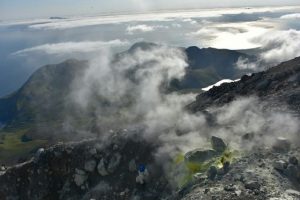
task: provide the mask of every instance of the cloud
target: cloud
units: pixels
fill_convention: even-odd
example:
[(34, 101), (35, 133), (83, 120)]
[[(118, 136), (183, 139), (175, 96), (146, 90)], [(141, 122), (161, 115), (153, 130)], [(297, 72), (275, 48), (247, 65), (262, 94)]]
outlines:
[(204, 91), (208, 91), (214, 87), (217, 87), (223, 84), (224, 83), (229, 83), (238, 81), (241, 79), (236, 80), (224, 79), (220, 81), (219, 81), (216, 83), (207, 87), (201, 89)]
[(223, 49), (248, 49), (260, 47), (260, 43), (250, 40), (257, 36), (261, 36), (267, 32), (273, 24), (265, 22), (245, 22), (243, 23), (229, 23), (213, 24), (205, 26), (195, 32), (189, 33), (188, 36), (191, 36), (200, 41), (204, 47), (213, 47)]
[(127, 34), (131, 34), (130, 35), (137, 33), (151, 32), (156, 30), (158, 29), (165, 28), (169, 28), (166, 26), (157, 25), (159, 26), (151, 26), (143, 24), (139, 24), (141, 25), (132, 26), (128, 26), (126, 30)]
[(251, 61), (247, 58), (245, 58), (239, 57), (238, 61), (236, 63), (236, 67), (239, 69), (244, 70), (259, 71), (263, 70), (263, 66), (261, 62), (261, 60)]
[(265, 34), (258, 37), (253, 38), (253, 41), (260, 44), (261, 46), (262, 52), (260, 56), (264, 61), (271, 63), (277, 63), (295, 58), (296, 57), (300, 56), (300, 48), (299, 50), (300, 42), (300, 31), (292, 29), (288, 30), (279, 30), (271, 31)]
[(292, 13), (294, 14), (289, 14), (281, 16), (280, 19), (299, 19), (300, 17), (300, 13)]
[[(185, 19), (190, 20), (193, 18), (205, 18), (222, 17), (223, 15), (246, 14), (258, 13), (267, 12), (275, 12), (293, 10), (300, 7), (289, 7), (264, 7), (248, 9), (242, 8), (234, 8), (228, 9), (224, 8), (218, 9), (208, 9), (194, 10), (166, 12), (147, 13), (141, 14), (114, 15), (99, 16), (87, 17), (80, 17), (57, 20), (51, 20), (47, 19), (37, 24), (33, 24), (29, 21), (25, 22), (29, 24), (29, 28), (36, 29), (66, 29), (78, 27), (90, 26), (108, 24), (135, 22), (163, 21), (174, 21), (178, 19)], [(1, 24), (9, 25), (19, 24), (23, 22), (13, 22), (7, 23), (5, 22)], [(197, 22), (193, 20), (190, 22), (194, 23)]]
[(12, 54), (13, 55), (25, 55), (29, 53), (33, 53), (35, 52), (39, 53), (52, 54), (61, 54), (82, 53), (88, 53), (98, 51), (105, 47), (109, 47), (124, 46), (130, 44), (126, 41), (122, 41), (117, 39), (118, 40), (104, 41), (93, 41), (73, 42), (68, 42), (58, 43), (46, 44), (20, 50)]
[(150, 32), (155, 30), (155, 27), (154, 26), (150, 26), (143, 24), (139, 25), (133, 26), (128, 26), (126, 30), (128, 34), (133, 34), (135, 32)]

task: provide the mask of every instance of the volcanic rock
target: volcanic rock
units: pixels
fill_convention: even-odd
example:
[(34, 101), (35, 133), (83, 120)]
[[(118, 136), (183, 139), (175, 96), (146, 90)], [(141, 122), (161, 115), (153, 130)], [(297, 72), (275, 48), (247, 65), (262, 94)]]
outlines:
[(286, 169), (288, 165), (285, 161), (281, 160), (277, 161), (275, 161), (273, 165), (274, 169), (275, 169), (282, 172)]
[(97, 167), (98, 172), (101, 176), (105, 176), (109, 174), (108, 173), (105, 167), (104, 159), (102, 158), (99, 163)]
[(82, 186), (88, 178), (88, 177), (85, 171), (78, 169), (75, 170), (74, 181), (77, 186)]
[(185, 154), (184, 159), (186, 163), (190, 162), (201, 163), (209, 160), (217, 156), (218, 154), (215, 150), (209, 149), (205, 150), (201, 149), (196, 149), (194, 150), (189, 152)]
[(84, 169), (88, 172), (93, 172), (95, 169), (97, 165), (97, 164), (96, 160), (93, 159), (91, 160), (86, 161), (85, 166), (84, 164)]
[(225, 143), (221, 138), (214, 136), (212, 136), (211, 139), (211, 144), (213, 149), (218, 152), (221, 153), (225, 151), (227, 147)]
[(273, 145), (273, 147), (272, 145), (274, 151), (279, 152), (288, 152), (290, 149), (291, 144), (289, 140), (285, 138), (281, 137), (279, 137)]

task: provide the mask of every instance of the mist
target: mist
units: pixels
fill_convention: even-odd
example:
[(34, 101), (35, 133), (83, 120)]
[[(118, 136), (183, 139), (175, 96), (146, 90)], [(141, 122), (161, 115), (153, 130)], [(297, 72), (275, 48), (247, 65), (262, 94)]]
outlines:
[[(129, 50), (130, 53), (113, 54), (109, 48), (102, 49), (101, 53), (91, 61), (83, 76), (76, 78), (69, 96), (71, 102), (75, 104), (77, 109), (83, 113), (94, 109), (95, 122), (99, 131), (80, 130), (76, 132), (82, 137), (92, 137), (105, 138), (113, 133), (124, 132), (137, 138), (136, 131), (139, 137), (158, 146), (157, 150), (153, 153), (158, 163), (162, 163), (171, 182), (178, 183), (177, 176), (172, 178), (174, 171), (174, 160), (178, 155), (182, 155), (196, 148), (210, 148), (210, 136), (217, 136), (224, 139), (231, 151), (236, 151), (240, 153), (258, 148), (271, 148), (278, 137), (283, 137), (293, 141), (293, 145), (297, 146), (299, 140), (296, 134), (300, 131), (299, 119), (293, 115), (284, 104), (280, 105), (284, 112), (272, 109), (268, 106), (270, 102), (265, 102), (254, 96), (240, 98), (227, 105), (207, 108), (204, 112), (195, 113), (187, 109), (187, 105), (195, 100), (196, 95), (191, 93), (170, 92), (166, 89), (173, 78), (182, 78), (187, 65), (185, 55), (180, 48), (175, 48), (162, 45), (141, 45)], [(253, 134), (253, 139), (248, 141), (242, 139), (247, 134)], [(103, 144), (108, 143), (107, 139), (103, 139)], [(68, 120), (72, 120), (72, 116), (68, 116)], [(98, 103), (104, 101), (104, 104)]]

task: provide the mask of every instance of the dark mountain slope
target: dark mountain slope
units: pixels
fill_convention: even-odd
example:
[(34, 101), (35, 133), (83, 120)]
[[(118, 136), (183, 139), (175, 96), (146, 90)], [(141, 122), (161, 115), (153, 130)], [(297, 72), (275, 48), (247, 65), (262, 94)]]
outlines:
[(240, 97), (253, 95), (258, 96), (263, 100), (269, 100), (275, 104), (286, 104), (290, 106), (292, 110), (300, 112), (300, 57), (291, 60), (283, 63), (266, 71), (255, 73), (250, 76), (246, 75), (243, 76), (240, 81), (231, 83), (225, 83), (218, 87), (213, 88), (207, 92), (198, 95), (196, 101), (190, 105), (189, 104), (189, 109), (195, 112), (200, 111), (210, 106), (215, 105), (222, 105), (230, 102)]
[(75, 77), (80, 75), (86, 67), (87, 62), (75, 60), (68, 60), (57, 65), (48, 65), (43, 67), (36, 71), (22, 87), (15, 93), (7, 97), (0, 99), (0, 122), (7, 123), (9, 122), (16, 125), (27, 122), (34, 121), (41, 117), (39, 120), (48, 120), (57, 119), (64, 114), (66, 103), (72, 82)]

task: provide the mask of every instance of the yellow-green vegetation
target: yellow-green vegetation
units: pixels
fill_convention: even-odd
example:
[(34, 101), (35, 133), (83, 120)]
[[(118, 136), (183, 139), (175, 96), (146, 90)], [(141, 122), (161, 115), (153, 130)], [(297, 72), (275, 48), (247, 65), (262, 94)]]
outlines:
[(179, 188), (180, 188), (189, 183), (193, 179), (193, 175), (197, 173), (205, 173), (211, 166), (215, 166), (220, 169), (221, 168), (222, 168), (224, 163), (228, 161), (228, 162), (233, 163), (236, 157), (237, 158), (239, 154), (237, 151), (232, 151), (228, 149), (226, 149), (223, 153), (216, 157), (212, 159), (205, 162), (198, 163), (194, 162), (188, 162), (188, 163), (184, 161), (184, 155), (180, 152), (174, 159), (174, 169), (178, 168), (180, 166), (184, 165), (184, 170), (182, 171), (181, 178), (177, 180), (177, 184)]
[(42, 145), (47, 143), (47, 141), (45, 140), (34, 140), (26, 142), (22, 142), (21, 138), (24, 134), (28, 132), (28, 129), (23, 129), (21, 130), (17, 130), (14, 132), (0, 132), (1, 139), (0, 142), (0, 162), (5, 163), (28, 153), (32, 150)]

